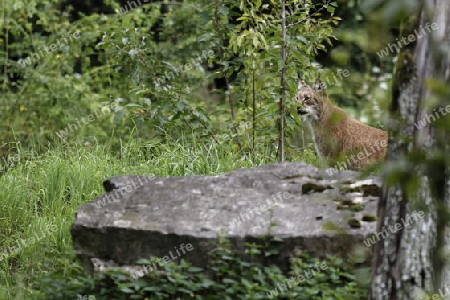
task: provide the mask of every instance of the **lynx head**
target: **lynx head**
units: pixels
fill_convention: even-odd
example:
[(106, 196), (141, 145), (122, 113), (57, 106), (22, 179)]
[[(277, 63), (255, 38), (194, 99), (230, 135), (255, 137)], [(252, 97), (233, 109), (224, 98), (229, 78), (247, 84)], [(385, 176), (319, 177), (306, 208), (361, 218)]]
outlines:
[(298, 107), (297, 110), (298, 114), (305, 117), (312, 117), (316, 120), (320, 120), (323, 114), (323, 106), (324, 102), (322, 97), (326, 97), (326, 93), (325, 86), (319, 78), (317, 78), (313, 86), (309, 86), (299, 77), (298, 86), (298, 91), (295, 97), (295, 101), (300, 103), (303, 107)]

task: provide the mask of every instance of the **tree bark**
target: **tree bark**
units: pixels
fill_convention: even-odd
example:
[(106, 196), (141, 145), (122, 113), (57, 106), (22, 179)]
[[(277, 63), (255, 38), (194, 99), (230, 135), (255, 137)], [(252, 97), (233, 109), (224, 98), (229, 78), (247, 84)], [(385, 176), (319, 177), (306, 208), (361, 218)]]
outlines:
[[(403, 46), (397, 57), (392, 86), (393, 91), (390, 112), (389, 141), (384, 188), (378, 209), (377, 233), (401, 223), (400, 230), (387, 230), (388, 236), (375, 244), (372, 265), (372, 280), (368, 299), (405, 299), (426, 299), (424, 292), (437, 294), (450, 300), (450, 282), (449, 269), (444, 256), (444, 248), (449, 246), (448, 213), (450, 199), (449, 152), (449, 137), (441, 123), (450, 117), (436, 112), (433, 108), (446, 107), (449, 103), (450, 51), (441, 49), (449, 46), (450, 32), (450, 3), (446, 0), (424, 0), (419, 14), (403, 23), (399, 40), (412, 34), (416, 36), (416, 41)], [(447, 91), (440, 94), (434, 91), (433, 97), (439, 101), (434, 107), (429, 107), (431, 92), (427, 83), (428, 78), (447, 87)], [(413, 211), (425, 213), (423, 218), (415, 218), (410, 227), (403, 223), (413, 216)], [(437, 23), (437, 29), (428, 31), (426, 22)], [(419, 187), (414, 193), (411, 188), (411, 183), (414, 179)], [(428, 120), (423, 127), (418, 126), (420, 120)], [(424, 157), (420, 161), (417, 157)], [(433, 120), (432, 115), (438, 120)]]

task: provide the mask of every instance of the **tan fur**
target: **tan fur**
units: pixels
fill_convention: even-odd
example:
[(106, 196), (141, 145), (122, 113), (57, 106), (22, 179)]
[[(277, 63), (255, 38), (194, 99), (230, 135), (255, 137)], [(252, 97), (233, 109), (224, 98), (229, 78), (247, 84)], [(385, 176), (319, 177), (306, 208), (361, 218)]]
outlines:
[(360, 169), (377, 162), (383, 161), (386, 154), (387, 148), (388, 132), (364, 124), (350, 117), (341, 109), (333, 105), (329, 99), (324, 86), (320, 79), (317, 79), (313, 87), (307, 85), (299, 78), (299, 86), (297, 95), (294, 100), (302, 104), (302, 108), (298, 108), (298, 112), (304, 122), (308, 124), (312, 132), (316, 150), (319, 156), (330, 166), (353, 169)]

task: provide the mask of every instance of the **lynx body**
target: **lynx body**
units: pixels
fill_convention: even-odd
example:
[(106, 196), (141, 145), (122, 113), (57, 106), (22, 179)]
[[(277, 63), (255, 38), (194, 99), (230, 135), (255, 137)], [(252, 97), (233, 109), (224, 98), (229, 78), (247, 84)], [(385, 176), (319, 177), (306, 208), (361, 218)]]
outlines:
[(383, 161), (386, 154), (388, 138), (388, 132), (364, 124), (350, 117), (341, 109), (333, 105), (329, 99), (323, 83), (318, 78), (312, 87), (307, 85), (303, 80), (299, 79), (298, 92), (295, 97), (295, 101), (302, 105), (296, 110), (301, 117), (302, 121), (308, 124), (311, 132), (317, 154), (321, 160), (330, 166), (336, 164), (344, 169), (360, 169), (372, 164)]

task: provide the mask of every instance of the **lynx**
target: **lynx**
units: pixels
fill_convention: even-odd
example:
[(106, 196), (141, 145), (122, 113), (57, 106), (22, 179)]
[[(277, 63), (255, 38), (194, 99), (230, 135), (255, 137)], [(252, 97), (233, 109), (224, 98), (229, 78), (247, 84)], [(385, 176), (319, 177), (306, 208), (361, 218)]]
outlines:
[(358, 170), (383, 160), (386, 154), (386, 150), (388, 138), (388, 132), (364, 124), (350, 117), (341, 109), (333, 105), (329, 99), (324, 85), (318, 77), (313, 86), (309, 86), (299, 77), (298, 92), (294, 100), (302, 105), (296, 109), (303, 122), (308, 124), (311, 132), (317, 154), (320, 160), (331, 166), (331, 164), (337, 164), (342, 169), (354, 169)]

